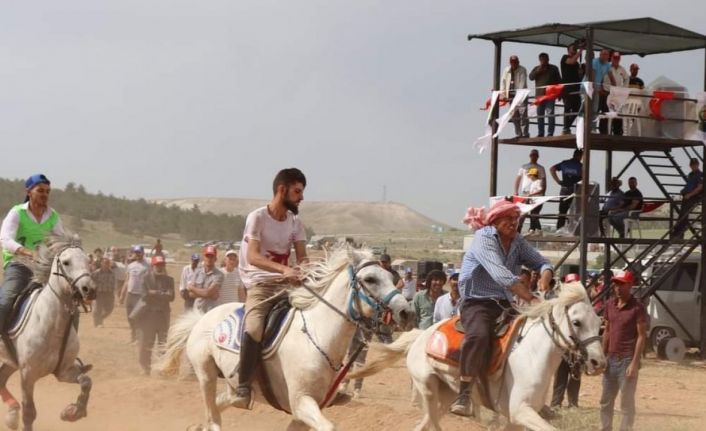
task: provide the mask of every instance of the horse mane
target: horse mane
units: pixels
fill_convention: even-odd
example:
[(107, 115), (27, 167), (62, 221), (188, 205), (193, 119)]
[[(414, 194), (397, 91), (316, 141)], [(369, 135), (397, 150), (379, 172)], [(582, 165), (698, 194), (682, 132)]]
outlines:
[[(313, 260), (299, 266), (302, 273), (302, 284), (304, 285), (319, 295), (324, 295), (332, 281), (344, 270), (350, 265), (357, 266), (362, 262), (366, 260), (373, 260), (373, 255), (371, 251), (367, 249), (356, 250), (344, 245), (335, 249), (323, 258)], [(293, 307), (300, 309), (306, 309), (319, 301), (317, 297), (308, 290), (301, 287), (293, 287), (289, 292), (289, 300)]]
[(523, 315), (529, 318), (537, 318), (550, 313), (554, 306), (558, 305), (563, 307), (567, 307), (579, 302), (585, 302), (589, 303), (589, 300), (586, 291), (581, 282), (577, 281), (576, 282), (566, 283), (562, 285), (560, 289), (557, 290), (557, 297), (540, 302), (540, 303), (528, 306), (522, 310), (522, 315)]
[(31, 261), (28, 259), (20, 257), (19, 260), (26, 265), (31, 268), (34, 274), (33, 280), (42, 284), (48, 283), (51, 273), (53, 261), (56, 255), (68, 247), (81, 247), (81, 241), (78, 235), (69, 231), (65, 231), (62, 235), (51, 235), (39, 246), (35, 260)]

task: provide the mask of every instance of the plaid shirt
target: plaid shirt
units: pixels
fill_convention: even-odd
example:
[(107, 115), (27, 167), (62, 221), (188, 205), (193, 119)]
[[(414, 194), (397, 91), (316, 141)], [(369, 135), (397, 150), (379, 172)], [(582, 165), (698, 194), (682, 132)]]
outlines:
[(513, 301), (513, 296), (510, 287), (519, 281), (518, 275), (523, 265), (535, 271), (553, 270), (552, 265), (519, 234), (514, 238), (506, 255), (503, 249), (496, 228), (492, 226), (487, 226), (476, 231), (471, 247), (466, 252), (463, 259), (459, 280), (459, 288), (462, 298), (478, 298), (482, 299), (491, 298)]

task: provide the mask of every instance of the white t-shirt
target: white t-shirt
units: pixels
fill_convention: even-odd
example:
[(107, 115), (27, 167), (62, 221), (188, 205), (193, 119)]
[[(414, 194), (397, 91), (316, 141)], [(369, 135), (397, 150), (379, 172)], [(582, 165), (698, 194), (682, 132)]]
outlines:
[(250, 264), (248, 260), (248, 241), (252, 239), (260, 241), (260, 254), (272, 261), (288, 266), (292, 246), (295, 242), (306, 241), (305, 229), (299, 218), (290, 211), (287, 212), (287, 218), (283, 221), (274, 220), (269, 213), (267, 206), (251, 211), (247, 218), (241, 246), (239, 268), (241, 280), (246, 288), (258, 283), (265, 282), (281, 278), (281, 274), (267, 271)]
[(519, 194), (522, 196), (527, 196), (531, 193), (530, 188), (532, 181), (527, 174), (528, 170), (532, 168), (536, 168), (538, 172), (538, 180), (545, 180), (546, 178), (545, 170), (542, 165), (530, 163), (526, 163), (519, 169), (518, 175), (521, 176), (521, 180), (519, 190)]
[(603, 83), (605, 90), (609, 91), (612, 84), (608, 75), (610, 74), (614, 77), (615, 81), (615, 86), (620, 87), (629, 87), (629, 82), (630, 76), (626, 69), (619, 65), (616, 69), (611, 65), (608, 73), (604, 76)]
[(409, 280), (404, 279), (404, 285), (402, 289), (402, 293), (403, 295), (407, 301), (411, 301), (416, 293), (417, 289), (416, 288), (417, 281), (413, 278), (413, 279)]
[(535, 193), (541, 192), (543, 184), (542, 185), (543, 181), (541, 179), (537, 178), (536, 180), (530, 182), (529, 191), (528, 195), (535, 195)]
[(239, 289), (242, 285), (238, 269), (234, 269), (232, 272), (228, 272), (226, 268), (222, 268), (221, 271), (224, 276), (223, 282), (220, 288), (218, 298), (216, 302), (218, 305), (235, 302), (244, 302), (245, 298), (240, 298), (239, 293)]

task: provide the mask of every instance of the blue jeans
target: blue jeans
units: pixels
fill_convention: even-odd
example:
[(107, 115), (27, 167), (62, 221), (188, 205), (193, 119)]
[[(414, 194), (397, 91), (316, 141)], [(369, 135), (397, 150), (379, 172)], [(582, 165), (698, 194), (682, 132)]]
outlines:
[(4, 280), (0, 289), (0, 331), (4, 331), (8, 324), (7, 320), (9, 319), (12, 308), (17, 297), (28, 287), (33, 275), (32, 271), (26, 266), (17, 262), (11, 262), (4, 268)]
[(543, 102), (539, 104), (537, 108), (538, 122), (538, 136), (544, 136), (545, 128), (545, 120), (544, 115), (548, 116), (548, 135), (553, 136), (555, 129), (555, 119), (554, 115), (555, 111), (555, 100), (549, 100)]
[(626, 378), (626, 372), (632, 360), (632, 357), (620, 358), (609, 356), (607, 360), (607, 367), (603, 376), (603, 390), (600, 402), (600, 413), (602, 426), (601, 431), (612, 431), (612, 426), (615, 400), (619, 390), (621, 394), (621, 404), (622, 418), (620, 426), (620, 431), (625, 431), (632, 430), (635, 416), (635, 394), (638, 377), (630, 378)]

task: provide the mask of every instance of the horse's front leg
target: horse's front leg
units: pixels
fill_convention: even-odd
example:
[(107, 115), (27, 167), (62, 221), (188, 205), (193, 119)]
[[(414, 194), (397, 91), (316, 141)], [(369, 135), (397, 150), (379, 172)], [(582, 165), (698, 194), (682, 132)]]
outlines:
[(510, 422), (516, 425), (520, 425), (534, 431), (556, 431), (557, 429), (539, 415), (530, 405), (525, 402), (521, 402), (514, 410), (511, 407), (510, 416)]
[(80, 392), (75, 403), (69, 404), (61, 413), (61, 419), (65, 421), (73, 422), (87, 416), (87, 406), (92, 386), (92, 381), (85, 371), (83, 364), (81, 364), (77, 359), (71, 367), (65, 369), (57, 375), (57, 379), (62, 382), (69, 383), (74, 383), (80, 385)]
[(318, 431), (332, 431), (336, 429), (333, 423), (323, 416), (317, 402), (311, 397), (307, 395), (300, 395), (292, 404), (292, 413), (294, 417), (294, 422), (299, 421)]
[(25, 368), (21, 372), (22, 403), (22, 409), (23, 431), (32, 431), (34, 422), (36, 418), (36, 411), (33, 394), (36, 380), (35, 376), (28, 374), (30, 373)]

